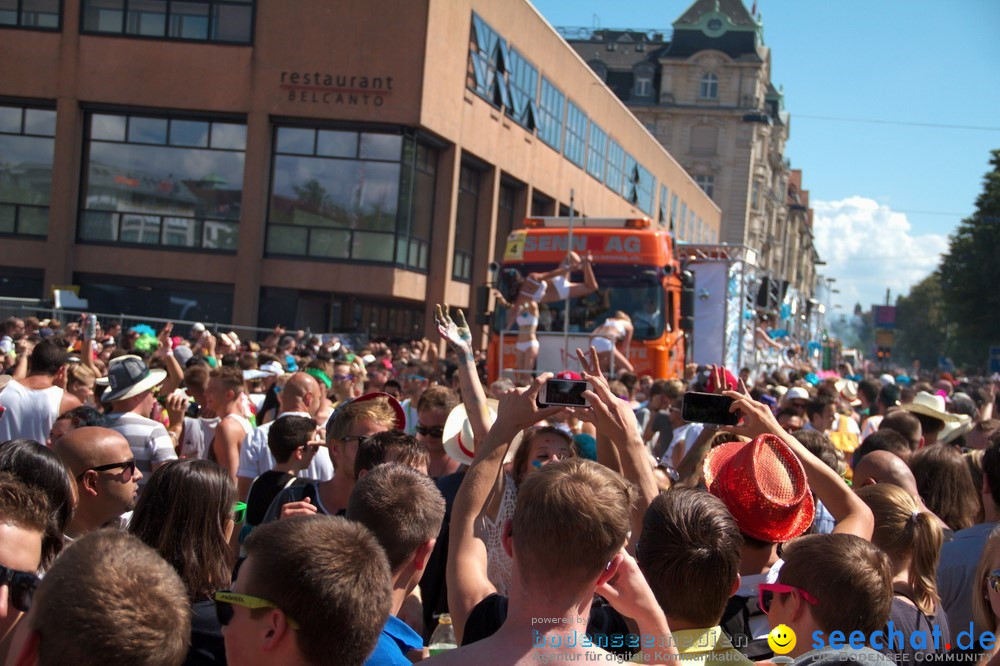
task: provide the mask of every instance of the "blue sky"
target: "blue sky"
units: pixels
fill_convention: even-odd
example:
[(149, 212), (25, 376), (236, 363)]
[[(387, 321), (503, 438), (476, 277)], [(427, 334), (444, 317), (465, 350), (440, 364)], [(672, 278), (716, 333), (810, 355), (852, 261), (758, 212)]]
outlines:
[[(988, 164), (989, 149), (1000, 147), (1000, 5), (996, 0), (760, 0), (757, 8), (763, 15), (765, 44), (772, 49), (772, 82), (784, 86), (785, 108), (791, 115), (791, 133), (786, 152), (794, 167), (803, 169), (804, 184), (816, 206), (817, 245), (829, 264), (821, 269), (837, 280), (835, 302), (849, 310), (859, 300), (866, 306), (883, 300), (887, 285), (897, 294), (932, 270), (949, 234), (972, 209)], [(667, 28), (691, 4), (690, 0), (531, 0), (552, 25), (595, 27), (595, 16), (601, 27)], [(990, 127), (992, 131), (909, 126), (905, 122)], [(896, 125), (821, 120), (809, 116), (884, 120)]]

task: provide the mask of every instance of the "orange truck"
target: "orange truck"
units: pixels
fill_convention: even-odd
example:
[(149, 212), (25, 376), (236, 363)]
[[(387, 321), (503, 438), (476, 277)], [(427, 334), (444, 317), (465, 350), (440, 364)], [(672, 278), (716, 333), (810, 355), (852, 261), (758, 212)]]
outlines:
[[(618, 346), (629, 360), (638, 376), (648, 374), (656, 378), (682, 377), (685, 359), (685, 335), (681, 325), (681, 297), (685, 282), (669, 233), (646, 218), (620, 219), (574, 218), (570, 230), (570, 219), (563, 217), (533, 217), (525, 219), (523, 229), (514, 230), (507, 239), (502, 268), (515, 268), (524, 276), (553, 270), (566, 258), (570, 245), (581, 257), (590, 252), (598, 287), (596, 292), (570, 300), (568, 336), (564, 329), (566, 301), (540, 303), (537, 337), (540, 343), (536, 372), (569, 370), (580, 371), (574, 350), (589, 346), (589, 334), (614, 312), (623, 311), (631, 317), (635, 329), (629, 349)], [(517, 336), (516, 325), (511, 325), (511, 311), (496, 306), (490, 320), (489, 379), (493, 381), (500, 376), (513, 377), (515, 363), (514, 346)], [(575, 283), (583, 281), (579, 271), (569, 278)]]

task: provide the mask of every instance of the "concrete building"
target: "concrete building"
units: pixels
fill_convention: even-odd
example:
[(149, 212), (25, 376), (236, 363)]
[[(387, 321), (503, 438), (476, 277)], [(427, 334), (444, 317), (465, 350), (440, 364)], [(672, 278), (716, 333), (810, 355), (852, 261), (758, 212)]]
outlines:
[(434, 302), (470, 306), (474, 287), (488, 281), (488, 263), (501, 254), (506, 236), (527, 214), (567, 214), (572, 191), (577, 214), (594, 217), (658, 217), (660, 209), (681, 208), (708, 238), (719, 237), (721, 210), (531, 5), (521, 0), (425, 0), (256, 2), (252, 0), (193, 0), (182, 3), (151, 0), (24, 0), (0, 11), (0, 270), (0, 295), (43, 296), (54, 285), (78, 285), (95, 310), (261, 325), (408, 336), (428, 333)]
[[(759, 267), (799, 290), (808, 299), (812, 294), (812, 282), (801, 278), (814, 269), (793, 269), (804, 259), (809, 262), (815, 254), (811, 246), (811, 218), (791, 214), (788, 205), (790, 166), (784, 154), (791, 118), (783, 109), (783, 94), (771, 81), (771, 50), (763, 43), (763, 24), (738, 0), (696, 0), (673, 24), (672, 30), (563, 29), (568, 41), (723, 210), (720, 242), (745, 245), (755, 251)], [(669, 217), (679, 239), (696, 243), (705, 243), (702, 233), (684, 214)], [(789, 238), (797, 239), (796, 251), (803, 257), (789, 257)]]

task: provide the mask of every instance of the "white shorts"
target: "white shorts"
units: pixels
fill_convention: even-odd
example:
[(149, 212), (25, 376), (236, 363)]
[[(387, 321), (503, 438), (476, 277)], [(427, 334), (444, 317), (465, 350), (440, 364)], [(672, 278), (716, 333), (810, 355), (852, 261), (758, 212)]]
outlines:
[(538, 340), (529, 340), (527, 341), (520, 341), (515, 343), (515, 348), (517, 351), (524, 352), (529, 350), (533, 348), (538, 349), (540, 345)]
[(613, 341), (607, 338), (596, 336), (591, 338), (591, 344), (598, 353), (613, 352), (615, 345)]
[(558, 295), (560, 300), (565, 300), (568, 298), (570, 291), (570, 283), (566, 276), (560, 275), (553, 278), (552, 279), (551, 283)]

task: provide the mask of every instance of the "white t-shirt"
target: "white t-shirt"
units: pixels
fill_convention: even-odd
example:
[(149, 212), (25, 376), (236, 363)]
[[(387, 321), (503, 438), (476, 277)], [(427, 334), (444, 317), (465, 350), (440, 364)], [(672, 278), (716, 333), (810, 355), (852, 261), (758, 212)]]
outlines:
[(683, 441), (685, 454), (689, 451), (701, 433), (704, 428), (704, 424), (696, 423), (689, 423), (673, 429), (673, 435), (669, 446), (661, 458), (661, 461), (672, 465), (672, 458), (674, 451), (680, 442)]
[[(273, 421), (253, 429), (243, 440), (240, 450), (240, 458), (237, 476), (249, 479), (255, 479), (262, 474), (273, 469), (277, 463), (267, 444), (268, 434)], [(306, 469), (299, 473), (300, 477), (313, 479), (319, 481), (327, 481), (333, 478), (334, 469), (327, 447), (321, 446)], [(277, 418), (282, 418), (286, 416), (297, 416), (312, 417), (307, 412), (287, 412), (280, 414)]]
[(213, 440), (216, 427), (220, 421), (220, 417), (210, 418), (193, 418), (185, 416), (183, 434), (180, 446), (180, 455), (185, 458), (202, 459), (207, 459), (209, 446)]

